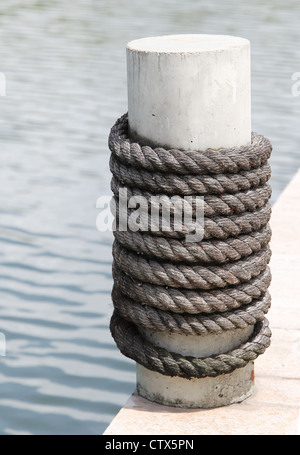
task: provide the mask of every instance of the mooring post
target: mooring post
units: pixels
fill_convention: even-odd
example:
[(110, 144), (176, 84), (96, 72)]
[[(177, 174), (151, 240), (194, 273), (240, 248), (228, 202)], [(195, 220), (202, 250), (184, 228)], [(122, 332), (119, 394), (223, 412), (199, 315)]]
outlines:
[[(130, 42), (127, 46), (128, 92), (128, 116), (130, 136), (147, 145), (186, 150), (202, 150), (244, 146), (251, 143), (250, 61), (250, 44), (248, 40), (238, 37), (211, 35), (177, 35), (141, 39)], [(249, 362), (246, 366), (235, 370), (231, 373), (212, 377), (188, 379), (163, 375), (149, 370), (137, 363), (137, 390), (140, 395), (152, 401), (167, 405), (192, 408), (207, 408), (222, 406), (241, 401), (251, 394), (254, 379), (253, 362)], [(188, 336), (142, 329), (144, 335), (155, 344), (166, 348), (170, 351), (189, 356), (205, 357), (226, 352), (237, 347), (248, 339), (254, 329), (251, 325), (245, 328), (198, 336)]]

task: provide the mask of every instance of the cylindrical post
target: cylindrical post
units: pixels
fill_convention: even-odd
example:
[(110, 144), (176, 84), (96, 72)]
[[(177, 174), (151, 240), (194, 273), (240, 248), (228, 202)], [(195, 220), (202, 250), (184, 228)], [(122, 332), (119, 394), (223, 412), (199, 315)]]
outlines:
[[(130, 42), (127, 46), (128, 90), (128, 113), (130, 136), (145, 144), (185, 150), (205, 150), (209, 148), (231, 147), (251, 144), (250, 61), (250, 44), (248, 40), (238, 37), (211, 35), (176, 35), (141, 39)], [(165, 376), (137, 365), (137, 389), (139, 394), (151, 400), (164, 404), (183, 407), (206, 408), (226, 405), (243, 400), (250, 395), (253, 384), (253, 361), (231, 373), (218, 376), (214, 378), (192, 379)], [(144, 335), (154, 343), (171, 351), (186, 355), (204, 357), (226, 352), (238, 346), (250, 337), (253, 327), (244, 329), (230, 330), (218, 335), (187, 336), (161, 333), (143, 329)]]

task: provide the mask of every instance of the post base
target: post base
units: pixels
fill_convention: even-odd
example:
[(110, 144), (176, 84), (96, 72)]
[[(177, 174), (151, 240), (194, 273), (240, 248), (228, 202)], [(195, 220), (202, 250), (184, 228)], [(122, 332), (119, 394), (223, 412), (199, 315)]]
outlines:
[(225, 406), (235, 403), (242, 402), (252, 394), (254, 386), (254, 362), (249, 362), (245, 367), (237, 369), (230, 373), (213, 377), (186, 379), (178, 377), (169, 377), (156, 372), (151, 371), (142, 366), (137, 363), (137, 393), (141, 396), (151, 401), (164, 405), (185, 408), (202, 408), (204, 409)]

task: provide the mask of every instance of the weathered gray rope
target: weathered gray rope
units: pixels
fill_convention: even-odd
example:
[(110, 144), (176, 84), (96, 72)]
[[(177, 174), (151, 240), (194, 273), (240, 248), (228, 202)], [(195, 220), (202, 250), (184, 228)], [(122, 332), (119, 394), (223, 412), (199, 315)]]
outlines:
[[(262, 353), (269, 346), (271, 334), (265, 316), (270, 306), (270, 296), (267, 290), (271, 279), (268, 265), (271, 255), (268, 245), (272, 234), (269, 227), (271, 187), (268, 183), (271, 173), (268, 162), (272, 149), (270, 142), (262, 136), (253, 133), (251, 145), (238, 148), (200, 151), (167, 150), (134, 143), (128, 138), (128, 121), (126, 113), (112, 128), (109, 139), (109, 146), (112, 152), (110, 166), (113, 176), (111, 186), (114, 196), (117, 227), (118, 223), (120, 190), (126, 189), (127, 201), (136, 196), (143, 196), (149, 205), (146, 211), (140, 213), (141, 232), (116, 230), (113, 251), (114, 262), (113, 266), (114, 288), (112, 294), (115, 311), (111, 321), (111, 332), (121, 352), (148, 368), (164, 374), (189, 378), (211, 376), (230, 372), (245, 365)], [(152, 345), (139, 331), (138, 327), (187, 335), (199, 335), (243, 328), (254, 325), (254, 332), (248, 341), (238, 348), (224, 354), (203, 359), (183, 356)], [(184, 237), (195, 229), (196, 209), (195, 200), (185, 196), (203, 196), (204, 228), (204, 241), (187, 243)], [(191, 217), (191, 221), (178, 228), (174, 223), (175, 211), (173, 200), (174, 194)], [(171, 213), (171, 228), (167, 231), (161, 229), (162, 214), (161, 200)], [(156, 230), (154, 230), (153, 206), (159, 215)], [(126, 206), (125, 214), (129, 220), (135, 210)]]
[(160, 148), (152, 148), (147, 145), (142, 147), (137, 142), (132, 142), (128, 136), (128, 115), (124, 114), (115, 124), (112, 128), (109, 137), (109, 147), (112, 153), (125, 164), (140, 169), (142, 168), (152, 172), (174, 173), (184, 175), (189, 174), (206, 175), (227, 173), (239, 175), (244, 171), (260, 168), (270, 158), (272, 150), (272, 146), (268, 139), (262, 136), (255, 134), (252, 135), (252, 141), (251, 145), (238, 148), (200, 151), (183, 151), (175, 149), (167, 150)]
[[(182, 176), (182, 175), (173, 174), (173, 180), (169, 176), (167, 180), (166, 174), (161, 173), (159, 176), (161, 181), (167, 181), (167, 187), (170, 181), (173, 188), (175, 182), (179, 182), (180, 187), (182, 187), (184, 192), (190, 192), (193, 190), (198, 190), (200, 195), (211, 194), (236, 193), (242, 191), (246, 191), (263, 185), (267, 183), (271, 176), (271, 170), (270, 165), (266, 162), (262, 167), (248, 171), (244, 171), (240, 174), (224, 174), (208, 175), (194, 174)], [(130, 179), (132, 172), (126, 173), (127, 169), (130, 170), (129, 166), (120, 161), (115, 158), (111, 158), (110, 163), (115, 175), (118, 175), (118, 176), (124, 185), (127, 180), (133, 187), (134, 180)], [(139, 171), (138, 174), (141, 180), (149, 181), (151, 187), (152, 174), (149, 172), (144, 172)], [(188, 183), (192, 181), (191, 187)], [(125, 180), (121, 180), (123, 176)], [(121, 170), (120, 174), (117, 172)], [(158, 192), (155, 188), (155, 192)]]
[(259, 355), (263, 354), (270, 343), (271, 334), (268, 323), (266, 319), (257, 323), (254, 327), (254, 331), (249, 340), (238, 348), (223, 354), (213, 356), (206, 358), (197, 358), (190, 356), (184, 356), (154, 345), (144, 338), (139, 331), (136, 325), (124, 319), (115, 311), (112, 317), (110, 326), (112, 335), (119, 348), (124, 355), (134, 360), (148, 369), (156, 371), (164, 375), (191, 378), (213, 377), (223, 374), (229, 373), (236, 369), (244, 366), (251, 361), (255, 360)]
[(271, 281), (271, 275), (269, 267), (259, 275), (246, 283), (236, 286), (229, 286), (225, 288), (210, 291), (182, 289), (165, 286), (159, 286), (139, 281), (133, 278), (120, 270), (114, 262), (113, 267), (113, 276), (115, 284), (124, 295), (143, 305), (147, 305), (167, 311), (171, 311), (175, 313), (188, 313), (190, 314), (224, 312), (237, 308), (250, 303), (255, 299), (259, 299), (266, 293)]
[(231, 261), (235, 261), (259, 251), (269, 244), (271, 237), (271, 230), (268, 224), (259, 231), (255, 231), (247, 235), (241, 235), (237, 237), (228, 238), (226, 241), (218, 240), (195, 242), (188, 243), (184, 240), (180, 240), (154, 236), (144, 233), (128, 231), (115, 231), (114, 234), (116, 239), (122, 246), (139, 254), (145, 255), (147, 257), (157, 258), (164, 261), (172, 261), (173, 263), (182, 262), (187, 263), (210, 264), (215, 263), (222, 264)]
[(160, 310), (155, 308), (140, 304), (122, 295), (118, 289), (114, 288), (112, 294), (114, 306), (120, 316), (129, 321), (133, 322), (135, 325), (156, 331), (167, 331), (171, 333), (175, 333), (187, 335), (201, 335), (209, 333), (219, 333), (223, 331), (237, 329), (245, 328), (250, 325), (254, 325), (259, 321), (263, 320), (270, 307), (271, 301), (270, 295), (268, 292), (259, 300), (254, 301), (250, 304), (233, 311), (221, 313), (213, 314), (209, 316), (201, 314), (191, 315), (187, 313), (181, 314)]
[[(232, 215), (234, 212), (239, 214), (247, 211), (252, 212), (264, 206), (270, 199), (272, 192), (270, 185), (266, 184), (266, 185), (245, 191), (232, 194), (226, 193), (218, 195), (210, 194), (203, 196), (203, 201), (204, 215), (208, 217), (212, 217), (220, 215)], [(154, 207), (152, 204), (156, 204), (153, 193), (143, 191), (128, 187), (128, 200), (129, 198), (141, 195), (146, 198), (149, 204), (151, 201), (151, 206)], [(173, 206), (172, 198), (168, 198), (168, 195), (173, 193), (178, 186), (174, 182), (174, 187), (172, 191), (165, 191), (169, 194), (158, 195), (164, 203), (168, 203), (168, 206)], [(118, 183), (115, 178), (112, 188), (116, 197), (121, 186), (119, 182)], [(155, 187), (155, 182), (150, 186), (148, 188), (153, 191)], [(195, 195), (195, 192), (187, 192), (183, 195)], [(176, 194), (183, 194), (178, 189)], [(126, 180), (123, 184), (127, 185)], [(189, 202), (185, 201), (184, 205)], [(136, 179), (134, 184), (137, 184)]]
[[(239, 215), (235, 214), (231, 216), (217, 216), (213, 218), (205, 217), (204, 220), (204, 239), (217, 239), (224, 240), (230, 237), (236, 237), (242, 234), (249, 234), (252, 232), (259, 230), (268, 224), (271, 216), (271, 207), (268, 202), (266, 205), (252, 213), (250, 212), (245, 212)], [(177, 230), (174, 227), (172, 213), (170, 217), (170, 231), (153, 230), (151, 226), (156, 225), (156, 219), (152, 220), (152, 216), (153, 215), (141, 212), (141, 225), (147, 225), (146, 233), (150, 231), (153, 235), (180, 239), (185, 237), (190, 231), (189, 226), (182, 226), (182, 230)], [(120, 209), (118, 200), (114, 197), (113, 199), (116, 207), (116, 220), (119, 221), (118, 214)], [(127, 218), (130, 218), (135, 209), (127, 209)], [(161, 219), (159, 219), (159, 223), (161, 223)]]
[(221, 266), (208, 266), (179, 264), (175, 264), (168, 262), (159, 262), (155, 260), (145, 258), (122, 247), (119, 243), (115, 241), (113, 247), (113, 257), (119, 268), (125, 272), (130, 270), (130, 276), (144, 282), (159, 285), (190, 289), (201, 289), (208, 290), (218, 288), (223, 288), (229, 285), (236, 285), (248, 281), (252, 278), (259, 275), (262, 271), (266, 269), (271, 257), (270, 249), (266, 248), (249, 256), (245, 259), (224, 264)]
[[(139, 170), (135, 168), (127, 167), (120, 162), (112, 155), (110, 161), (110, 169), (113, 175), (117, 177), (123, 184), (132, 187), (138, 186), (140, 188), (158, 193), (170, 194), (189, 195), (223, 194), (223, 191), (218, 193), (204, 185), (201, 176), (191, 175), (181, 176), (183, 175), (156, 173), (154, 176), (151, 172)], [(233, 196), (237, 193), (229, 188), (228, 199), (230, 194), (233, 201), (234, 200)], [(245, 191), (253, 191), (253, 187)]]

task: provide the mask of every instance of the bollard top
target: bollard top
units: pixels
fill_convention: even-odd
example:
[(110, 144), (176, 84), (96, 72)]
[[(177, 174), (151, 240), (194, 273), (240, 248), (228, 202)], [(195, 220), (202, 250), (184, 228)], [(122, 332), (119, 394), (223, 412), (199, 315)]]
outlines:
[(251, 144), (250, 47), (250, 42), (246, 39), (232, 36), (222, 35), (189, 34), (162, 36), (138, 39), (127, 44), (128, 115), (129, 130), (131, 138), (144, 145), (185, 150), (201, 150), (236, 147)]
[(229, 50), (236, 47), (249, 47), (250, 41), (244, 38), (226, 35), (194, 34), (184, 34), (180, 35), (171, 35), (143, 38), (131, 41), (127, 45), (127, 50), (140, 52), (151, 53), (202, 53)]

